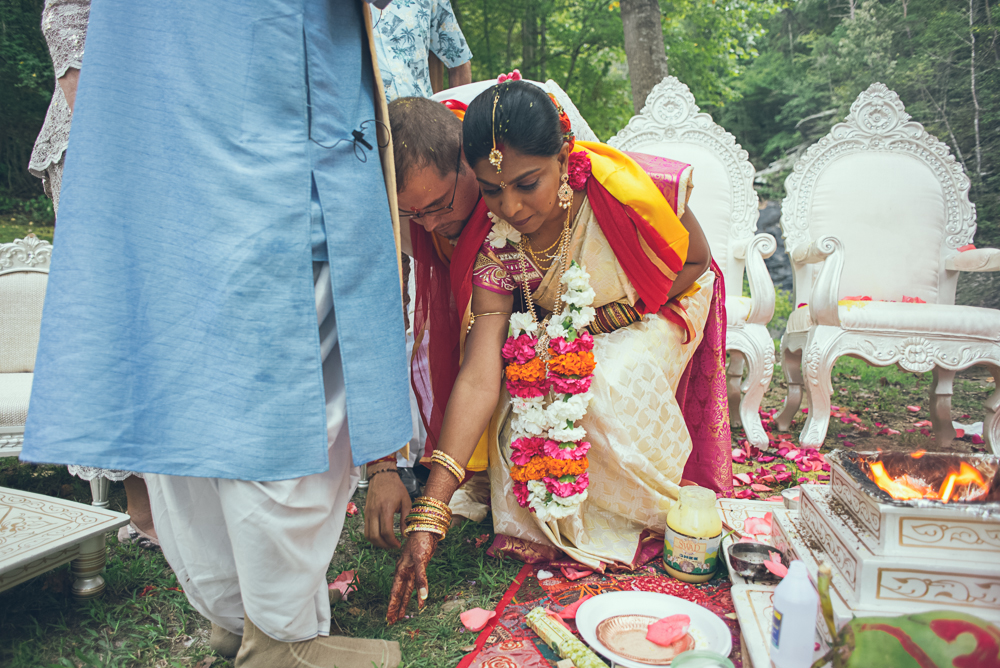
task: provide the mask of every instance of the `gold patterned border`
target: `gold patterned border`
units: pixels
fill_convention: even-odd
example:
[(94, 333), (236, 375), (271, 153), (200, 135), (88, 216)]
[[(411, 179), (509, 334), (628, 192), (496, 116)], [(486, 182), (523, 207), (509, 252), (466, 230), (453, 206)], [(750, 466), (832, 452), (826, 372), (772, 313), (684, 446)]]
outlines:
[(826, 552), (850, 586), (857, 592), (857, 580), (858, 562), (856, 557), (834, 530), (825, 520), (822, 514), (808, 495), (801, 494), (800, 516), (803, 523), (824, 546)]
[[(892, 568), (879, 568), (877, 582), (877, 599), (884, 600), (913, 602), (954, 607), (970, 607), (996, 610), (1000, 605), (1000, 578), (934, 571)], [(889, 579), (895, 580), (897, 586), (893, 587), (888, 584)]]
[[(993, 553), (1000, 555), (1000, 523), (981, 523), (977, 526), (973, 523), (949, 521), (950, 522), (935, 521), (929, 517), (900, 516), (898, 544), (902, 547), (928, 549), (944, 549)], [(934, 545), (945, 540), (952, 545)], [(927, 537), (922, 541), (921, 536)], [(907, 537), (911, 542), (906, 542)]]
[(842, 468), (835, 465), (832, 467), (831, 488), (835, 497), (844, 504), (847, 509), (857, 518), (859, 522), (871, 531), (877, 538), (881, 539), (881, 513), (878, 506), (862, 492), (857, 487)]

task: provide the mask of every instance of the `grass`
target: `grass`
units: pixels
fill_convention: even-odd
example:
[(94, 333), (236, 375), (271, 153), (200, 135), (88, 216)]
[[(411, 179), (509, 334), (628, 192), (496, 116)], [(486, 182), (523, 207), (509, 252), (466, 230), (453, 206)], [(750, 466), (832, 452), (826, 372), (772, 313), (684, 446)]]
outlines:
[[(0, 593), (0, 665), (9, 668), (155, 667), (226, 668), (233, 663), (213, 654), (208, 646), (209, 624), (188, 603), (161, 553), (121, 544), (109, 534), (109, 557), (106, 575), (107, 591), (101, 599), (77, 604), (70, 595), (71, 578), (68, 565)], [(484, 552), (493, 537), (491, 523), (467, 523), (450, 534), (429, 567), (431, 590), (427, 607), (419, 616), (411, 605), (411, 618), (387, 629), (384, 619), (397, 554), (372, 548), (363, 538), (363, 513), (347, 519), (338, 550), (329, 571), (330, 581), (343, 570), (356, 570), (359, 590), (333, 608), (335, 634), (396, 640), (401, 644), (405, 666), (419, 668), (455, 665), (475, 639), (475, 633), (465, 633), (457, 615), (471, 607), (494, 608), (521, 565), (518, 561), (490, 559)], [(63, 467), (25, 465), (8, 458), (0, 461), (0, 485), (90, 503), (89, 485), (69, 475)], [(121, 483), (112, 483), (111, 507), (123, 511), (126, 499)], [(363, 509), (364, 493), (359, 491), (354, 500)]]
[(5, 213), (0, 216), (0, 243), (8, 243), (16, 239), (25, 237), (29, 233), (34, 233), (38, 238), (43, 239), (51, 243), (53, 239), (54, 227), (51, 221), (36, 220), (23, 213)]

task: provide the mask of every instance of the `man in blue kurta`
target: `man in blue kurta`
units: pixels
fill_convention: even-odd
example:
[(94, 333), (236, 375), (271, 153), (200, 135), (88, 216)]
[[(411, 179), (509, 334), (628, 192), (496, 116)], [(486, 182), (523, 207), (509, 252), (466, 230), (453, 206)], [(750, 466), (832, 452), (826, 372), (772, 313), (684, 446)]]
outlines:
[(378, 146), (387, 144), (366, 21), (362, 0), (174, 0), (104, 0), (93, 5), (67, 158), (59, 219), (22, 460), (146, 471), (155, 522), (165, 555), (193, 605), (224, 635), (243, 636), (236, 666), (394, 666), (399, 656), (395, 643), (329, 638), (330, 615), (325, 575), (339, 537), (352, 485), (351, 466), (395, 451), (411, 436), (393, 187), (384, 177)]

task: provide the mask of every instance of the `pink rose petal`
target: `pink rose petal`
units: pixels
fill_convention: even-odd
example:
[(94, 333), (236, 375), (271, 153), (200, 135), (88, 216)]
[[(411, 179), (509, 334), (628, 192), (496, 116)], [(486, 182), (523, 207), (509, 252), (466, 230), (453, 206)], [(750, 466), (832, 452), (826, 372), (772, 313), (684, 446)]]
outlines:
[(477, 607), (461, 613), (460, 618), (463, 625), (470, 631), (479, 631), (483, 629), (489, 621), (495, 616), (495, 612), (482, 609)]
[(574, 619), (578, 609), (584, 602), (593, 597), (591, 594), (586, 594), (575, 602), (565, 607), (560, 612), (556, 613), (563, 619)]
[(917, 428), (923, 427), (927, 427), (932, 426), (932, 425), (931, 421), (927, 420), (923, 420), (913, 423), (913, 426)]
[(764, 565), (771, 573), (780, 578), (787, 576), (788, 568), (781, 563), (781, 558), (779, 554), (775, 552), (769, 552), (769, 559), (764, 561)]
[(762, 484), (753, 483), (750, 488), (757, 492), (772, 491), (772, 488)]
[(770, 535), (772, 526), (770, 512), (764, 518), (756, 517), (748, 517), (744, 520), (743, 527), (744, 533), (752, 535)]
[(332, 583), (329, 583), (328, 588), (331, 590), (338, 590), (341, 594), (342, 600), (347, 601), (349, 594), (357, 590), (357, 579), (354, 570), (341, 572)]
[(908, 411), (916, 413), (920, 411), (921, 407), (919, 406), (909, 405), (905, 407)]
[(675, 614), (649, 624), (646, 639), (655, 644), (660, 646), (667, 647), (680, 640), (686, 635), (690, 626), (690, 616), (682, 614)]

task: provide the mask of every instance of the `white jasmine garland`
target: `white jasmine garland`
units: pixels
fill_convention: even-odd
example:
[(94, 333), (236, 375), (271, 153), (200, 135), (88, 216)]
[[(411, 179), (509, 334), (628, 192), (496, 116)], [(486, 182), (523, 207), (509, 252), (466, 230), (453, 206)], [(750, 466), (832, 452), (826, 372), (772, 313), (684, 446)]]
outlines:
[(521, 233), (508, 223), (491, 213), (488, 215), (494, 223), (488, 236), (488, 241), (491, 246), (498, 249), (505, 247), (509, 242), (515, 245), (521, 241)]
[(514, 417), (511, 423), (515, 438), (526, 436), (541, 436), (544, 432), (544, 426), (534, 422), (522, 420), (522, 417)]
[(552, 500), (555, 503), (563, 506), (574, 507), (579, 505), (588, 498), (588, 491), (585, 490), (580, 493), (565, 497), (560, 497), (557, 495), (553, 495)]
[(575, 427), (569, 428), (564, 425), (552, 428), (548, 430), (547, 434), (550, 439), (559, 442), (563, 442), (580, 441), (586, 437), (586, 430), (582, 427)]
[(586, 307), (590, 305), (596, 297), (595, 291), (589, 287), (585, 290), (570, 290), (561, 297), (563, 301), (570, 305), (581, 307)]
[(518, 336), (523, 333), (534, 334), (538, 329), (538, 325), (532, 318), (530, 313), (516, 312), (511, 315), (509, 322), (509, 332), (510, 336)]
[(561, 278), (561, 282), (565, 284), (569, 290), (582, 291), (590, 289), (590, 276), (582, 266), (574, 260), (570, 267), (566, 270)]
[[(557, 398), (545, 409), (546, 414), (551, 424), (564, 424), (568, 421), (576, 422), (584, 417), (592, 394), (589, 390), (587, 393), (572, 395), (556, 395)], [(569, 398), (564, 400), (564, 396)]]
[(579, 330), (586, 328), (594, 319), (596, 312), (594, 308), (589, 306), (584, 306), (577, 310), (570, 310), (569, 314), (572, 320), (573, 327)]
[(552, 317), (546, 327), (546, 332), (551, 339), (561, 337), (565, 337), (570, 331), (565, 324), (568, 318), (560, 317)]

